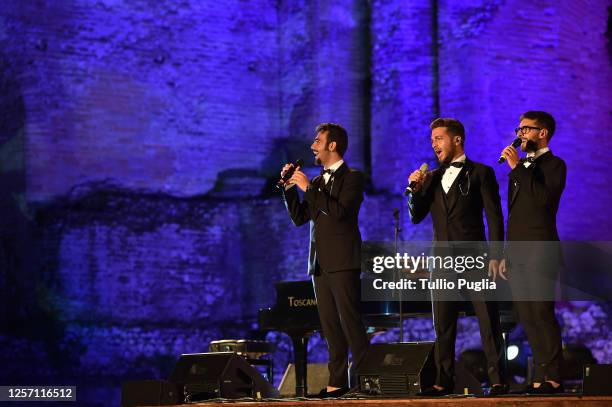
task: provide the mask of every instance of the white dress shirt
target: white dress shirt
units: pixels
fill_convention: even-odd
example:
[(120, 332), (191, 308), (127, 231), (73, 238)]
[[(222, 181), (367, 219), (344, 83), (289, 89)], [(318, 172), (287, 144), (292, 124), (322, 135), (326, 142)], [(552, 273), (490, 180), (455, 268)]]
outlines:
[[(448, 194), (448, 192), (462, 169), (454, 166), (449, 166), (444, 173), (441, 181), (444, 192)], [(464, 154), (456, 159), (451, 162), (461, 162), (465, 163), (466, 159), (466, 155)]]
[[(327, 170), (328, 169), (332, 171), (332, 173), (336, 171), (344, 162), (343, 159), (341, 159), (335, 163), (328, 168), (324, 168)], [(331, 177), (332, 174), (328, 173), (323, 174), (323, 175), (325, 182), (326, 185), (327, 183)]]

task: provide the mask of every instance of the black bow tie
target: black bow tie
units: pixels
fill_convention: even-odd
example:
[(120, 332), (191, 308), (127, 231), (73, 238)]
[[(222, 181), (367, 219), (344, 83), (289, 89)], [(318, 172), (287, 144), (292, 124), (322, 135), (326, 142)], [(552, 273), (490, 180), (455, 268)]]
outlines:
[(464, 166), (464, 162), (460, 161), (456, 161), (458, 162), (446, 163), (440, 165), (440, 168), (444, 171), (445, 171), (450, 167), (461, 168)]
[(529, 156), (524, 158), (523, 158), (519, 161), (522, 163), (527, 162), (531, 163), (535, 162), (536, 158), (535, 156)]
[(330, 169), (323, 169), (322, 171), (321, 169), (320, 175), (322, 176), (327, 173), (328, 174), (332, 175), (334, 171)]

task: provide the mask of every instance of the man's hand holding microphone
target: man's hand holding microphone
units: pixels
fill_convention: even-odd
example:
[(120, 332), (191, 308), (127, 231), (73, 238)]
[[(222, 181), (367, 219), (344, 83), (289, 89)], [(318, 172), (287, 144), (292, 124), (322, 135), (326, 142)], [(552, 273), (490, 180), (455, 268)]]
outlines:
[(280, 175), (280, 180), (277, 184), (278, 187), (286, 187), (290, 186), (294, 184), (298, 186), (302, 191), (306, 191), (309, 184), (308, 176), (301, 171), (301, 167), (303, 164), (303, 159), (299, 159), (294, 163), (290, 163), (285, 165), (282, 169)]
[(512, 144), (506, 147), (502, 152), (498, 161), (499, 165), (505, 162), (509, 165), (511, 169), (515, 168), (519, 161), (519, 155), (516, 149), (521, 145), (522, 141), (518, 136), (512, 143)]
[(409, 179), (408, 177), (409, 185), (404, 192), (406, 196), (410, 194), (418, 192), (422, 187), (424, 183), (429, 175), (428, 171), (428, 164), (423, 163), (418, 170), (416, 170), (410, 174)]

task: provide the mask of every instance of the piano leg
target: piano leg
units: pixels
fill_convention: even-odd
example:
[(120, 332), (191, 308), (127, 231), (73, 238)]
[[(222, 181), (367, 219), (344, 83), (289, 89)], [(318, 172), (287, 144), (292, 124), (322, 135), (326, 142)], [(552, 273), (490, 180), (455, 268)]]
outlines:
[(296, 397), (305, 397), (307, 394), (307, 346), (309, 338), (307, 334), (306, 336), (292, 336), (291, 338), (293, 343), (294, 351), (295, 378), (296, 388)]

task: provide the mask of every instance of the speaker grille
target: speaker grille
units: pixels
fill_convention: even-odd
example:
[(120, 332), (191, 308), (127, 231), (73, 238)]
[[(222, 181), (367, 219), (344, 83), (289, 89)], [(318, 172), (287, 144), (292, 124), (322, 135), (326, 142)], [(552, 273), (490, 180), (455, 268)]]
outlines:
[(409, 393), (408, 383), (407, 380), (407, 376), (403, 375), (383, 375), (380, 379), (381, 390), (383, 394), (400, 394)]
[(184, 384), (184, 388), (186, 392), (188, 391), (191, 393), (200, 393), (198, 392), (205, 393), (203, 392), (210, 393), (218, 393), (219, 389), (219, 383), (216, 381), (204, 381), (203, 383), (195, 384), (197, 383)]

